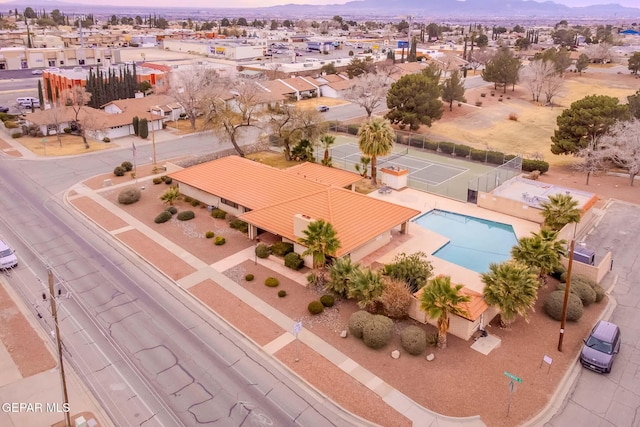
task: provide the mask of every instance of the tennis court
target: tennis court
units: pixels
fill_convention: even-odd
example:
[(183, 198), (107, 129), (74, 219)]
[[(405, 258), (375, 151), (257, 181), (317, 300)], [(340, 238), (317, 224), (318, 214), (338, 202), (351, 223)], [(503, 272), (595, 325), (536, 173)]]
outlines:
[[(401, 151), (396, 151), (389, 155), (377, 158), (377, 164), (378, 168), (385, 167), (395, 167), (409, 170), (408, 178), (413, 181), (434, 186), (444, 183), (468, 171), (469, 169), (453, 165), (449, 165), (432, 161), (409, 155), (408, 147), (404, 147)], [(355, 165), (360, 163), (361, 153), (358, 146), (354, 144), (343, 144), (329, 151), (334, 162), (344, 166), (344, 168), (355, 171)], [(321, 153), (317, 153), (319, 157)]]

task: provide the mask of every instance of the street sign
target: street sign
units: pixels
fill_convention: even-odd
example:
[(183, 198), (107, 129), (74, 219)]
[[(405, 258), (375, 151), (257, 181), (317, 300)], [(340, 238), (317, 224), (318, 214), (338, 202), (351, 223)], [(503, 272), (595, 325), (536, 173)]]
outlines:
[(504, 371), (504, 375), (511, 379), (512, 380), (519, 382), (517, 383), (522, 383), (522, 380), (518, 377), (506, 371)]
[(294, 324), (293, 329), (293, 334), (297, 336), (300, 331), (301, 331), (302, 327), (302, 322), (298, 322)]

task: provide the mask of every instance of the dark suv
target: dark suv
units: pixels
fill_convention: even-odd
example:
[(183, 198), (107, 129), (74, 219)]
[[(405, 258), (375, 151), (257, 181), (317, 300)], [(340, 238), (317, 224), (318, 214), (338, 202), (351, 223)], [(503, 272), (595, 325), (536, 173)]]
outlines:
[(594, 327), (589, 336), (585, 341), (580, 357), (580, 361), (583, 366), (594, 371), (602, 373), (610, 373), (615, 356), (619, 351), (621, 339), (620, 329), (617, 325), (600, 319)]

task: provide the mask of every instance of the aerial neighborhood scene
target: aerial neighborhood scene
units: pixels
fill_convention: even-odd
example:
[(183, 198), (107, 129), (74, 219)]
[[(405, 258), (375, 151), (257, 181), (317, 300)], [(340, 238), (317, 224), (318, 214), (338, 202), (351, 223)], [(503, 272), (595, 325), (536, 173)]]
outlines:
[(481, 1), (240, 1), (236, 3), (102, 0), (87, 2), (0, 0), (0, 317), (0, 427), (235, 426), (492, 426), (507, 427), (640, 426), (640, 246), (636, 235), (640, 226), (640, 43), (640, 5), (634, 0)]

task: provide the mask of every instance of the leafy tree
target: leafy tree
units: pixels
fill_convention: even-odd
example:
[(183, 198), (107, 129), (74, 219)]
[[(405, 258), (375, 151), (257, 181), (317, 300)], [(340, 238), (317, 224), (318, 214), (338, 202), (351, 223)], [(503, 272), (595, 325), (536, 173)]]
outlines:
[(230, 26), (230, 22), (228, 18), (224, 17), (220, 22), (220, 26), (223, 27), (228, 27)]
[(352, 79), (361, 75), (364, 74), (370, 73), (374, 71), (375, 66), (371, 57), (367, 57), (363, 59), (355, 57), (351, 61), (346, 68), (347, 75)]
[(551, 148), (552, 154), (575, 154), (607, 133), (610, 127), (618, 120), (627, 120), (630, 116), (628, 106), (620, 104), (618, 98), (602, 95), (590, 95), (571, 104), (570, 108), (564, 110), (556, 119), (558, 127), (551, 138), (552, 142)]
[(545, 202), (541, 203), (542, 211), (542, 215), (544, 219), (544, 225), (553, 230), (561, 230), (566, 224), (579, 222), (581, 217), (581, 211), (577, 207), (579, 202), (568, 195), (559, 193), (559, 194), (549, 196), (549, 202)]
[(350, 287), (349, 284), (352, 277), (353, 277), (354, 271), (360, 269), (360, 265), (352, 262), (350, 257), (344, 257), (340, 258), (335, 258), (329, 267), (328, 271), (329, 273), (329, 280), (326, 286), (326, 290), (333, 292), (341, 296), (346, 296)]
[(374, 186), (377, 184), (376, 178), (377, 174), (377, 157), (384, 156), (391, 153), (395, 139), (395, 134), (388, 120), (375, 117), (369, 119), (358, 128), (358, 143), (360, 150), (363, 154), (371, 159), (371, 179)]
[(240, 18), (238, 18), (237, 23), (238, 26), (247, 26), (249, 25), (246, 19), (247, 18), (242, 17)]
[(331, 223), (326, 222), (322, 219), (309, 223), (307, 229), (303, 230), (304, 237), (298, 239), (298, 242), (307, 248), (302, 254), (304, 256), (311, 255), (313, 259), (313, 269), (325, 267), (327, 256), (334, 256), (336, 252), (340, 247), (340, 242), (336, 236), (336, 232)]
[(417, 62), (417, 40), (415, 36), (412, 39), (412, 40), (409, 52), (407, 56), (407, 62)]
[(42, 80), (39, 79), (38, 82), (38, 97), (41, 110), (42, 109), (44, 109), (44, 96), (42, 84)]
[(447, 334), (449, 327), (451, 315), (464, 316), (468, 316), (466, 309), (462, 308), (461, 304), (470, 301), (470, 297), (461, 292), (463, 285), (452, 285), (450, 276), (437, 276), (428, 283), (423, 289), (421, 297), (421, 309), (426, 312), (429, 317), (433, 319), (437, 319), (438, 337), (438, 347), (444, 350), (447, 346)]
[(328, 75), (333, 74), (337, 74), (337, 71), (334, 64), (332, 63), (328, 63), (330, 64), (326, 64), (321, 67), (320, 71)]
[(519, 79), (519, 73), (521, 66), (521, 61), (515, 57), (509, 48), (505, 47), (500, 49), (492, 59), (486, 64), (485, 68), (482, 72), (482, 77), (485, 81), (494, 83), (494, 89), (499, 85), (504, 86), (504, 91), (506, 94), (506, 88), (508, 84), (515, 85)]
[(516, 41), (514, 46), (520, 50), (526, 50), (531, 46), (531, 42), (529, 38), (527, 37), (519, 37)]
[(278, 24), (277, 20), (271, 20), (270, 26), (270, 30), (272, 30), (273, 31), (278, 29)]
[(23, 14), (26, 19), (33, 19), (37, 18), (37, 15), (35, 11), (30, 7), (26, 7), (23, 13)]
[(433, 267), (430, 261), (427, 260), (427, 254), (420, 251), (409, 255), (403, 253), (396, 255), (392, 263), (385, 265), (383, 274), (397, 280), (403, 280), (409, 287), (413, 294), (426, 285), (433, 272)]
[(484, 34), (479, 34), (475, 40), (475, 43), (477, 47), (487, 47), (488, 45), (488, 36)]
[(518, 315), (527, 320), (529, 311), (533, 311), (537, 299), (538, 281), (536, 275), (532, 273), (529, 267), (517, 262), (510, 261), (499, 264), (490, 263), (489, 272), (482, 274), (482, 280), (485, 285), (483, 292), (483, 297), (488, 306), (497, 306), (500, 311), (501, 327), (508, 328)]
[(640, 70), (640, 52), (634, 52), (634, 54), (629, 58), (628, 63), (628, 68), (631, 72), (632, 74), (637, 75), (639, 70)]
[(147, 118), (143, 118), (139, 120), (138, 129), (139, 134), (140, 138), (145, 139), (148, 137), (149, 131), (149, 124)]
[(442, 118), (443, 106), (440, 100), (440, 88), (438, 80), (430, 78), (423, 73), (421, 74), (411, 74), (403, 76), (397, 81), (392, 84), (387, 96), (387, 105), (390, 111), (385, 116), (394, 124), (400, 124), (401, 129), (408, 125), (411, 130), (417, 130), (423, 124), (430, 127), (433, 121)]
[(629, 111), (631, 116), (637, 118), (635, 119), (640, 119), (640, 89), (633, 95), (631, 95), (627, 97)]
[(443, 101), (449, 104), (450, 111), (452, 111), (452, 106), (454, 101), (462, 102), (466, 102), (466, 98), (464, 97), (465, 89), (464, 84), (464, 80), (460, 78), (460, 74), (458, 70), (454, 70), (451, 74), (449, 78), (444, 81), (441, 86), (441, 96)]
[(576, 61), (575, 66), (576, 69), (580, 75), (589, 66), (590, 60), (587, 54), (583, 53), (578, 57)]
[(513, 259), (527, 266), (538, 273), (538, 277), (542, 280), (547, 273), (552, 271), (560, 265), (560, 258), (554, 247), (553, 243), (544, 239), (539, 235), (534, 235), (527, 237), (523, 237), (518, 240), (518, 244), (512, 248), (511, 253)]
[(375, 302), (379, 299), (382, 294), (385, 285), (381, 274), (368, 268), (356, 268), (353, 272), (349, 279), (347, 297), (357, 299), (357, 303), (360, 308), (373, 311)]
[(518, 24), (513, 27), (512, 31), (516, 33), (524, 33), (525, 31), (525, 30), (522, 26)]
[(603, 156), (612, 160), (618, 166), (627, 170), (630, 180), (630, 186), (633, 186), (636, 175), (640, 174), (640, 119), (635, 118), (625, 122), (618, 122), (612, 126), (607, 134), (601, 139), (601, 148)]
[(404, 18), (401, 22), (396, 25), (397, 31), (401, 33), (404, 32), (406, 33), (409, 28), (409, 25)]

